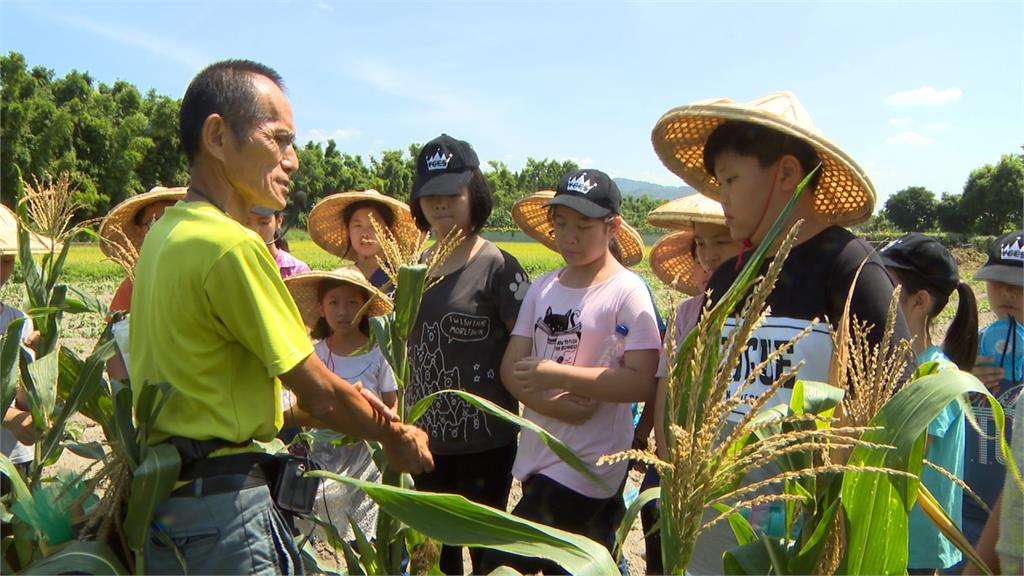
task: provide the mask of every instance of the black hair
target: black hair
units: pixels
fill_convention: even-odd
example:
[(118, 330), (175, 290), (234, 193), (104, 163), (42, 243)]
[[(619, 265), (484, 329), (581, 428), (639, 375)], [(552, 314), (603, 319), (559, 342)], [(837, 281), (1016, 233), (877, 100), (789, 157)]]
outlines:
[[(331, 336), (333, 332), (330, 327), (325, 318), (321, 315), (317, 320), (311, 332), (311, 338), (318, 340), (326, 339)], [(352, 284), (329, 278), (323, 280), (318, 284), (317, 293), (317, 300), (318, 304), (322, 301), (325, 295), (333, 289), (343, 285), (352, 285)], [(369, 336), (369, 325), (368, 314), (364, 314), (359, 323), (358, 328), (364, 335)], [(365, 301), (369, 301), (371, 296), (366, 289), (360, 288), (360, 291), (363, 295)]]
[(202, 127), (209, 116), (216, 113), (222, 116), (235, 135), (241, 138), (255, 126), (268, 118), (268, 113), (256, 89), (254, 76), (266, 77), (283, 90), (283, 80), (277, 72), (268, 66), (249, 60), (234, 59), (217, 62), (206, 67), (191, 81), (182, 100), (179, 115), (179, 134), (182, 148), (190, 165), (199, 153)]
[(346, 245), (343, 256), (347, 256), (352, 247), (351, 239), (347, 234), (347, 228), (352, 218), (357, 211), (363, 208), (370, 208), (376, 211), (383, 220), (383, 225), (390, 229), (393, 228), (395, 217), (390, 207), (383, 203), (375, 200), (363, 199), (352, 203), (345, 207), (341, 216), (343, 225), (346, 229)]
[[(768, 167), (786, 155), (792, 155), (797, 159), (805, 176), (818, 166), (820, 159), (812, 146), (801, 138), (791, 136), (765, 126), (744, 121), (728, 120), (723, 123), (712, 132), (706, 141), (703, 152), (703, 164), (709, 174), (715, 175), (715, 160), (722, 152), (730, 150), (740, 155), (756, 157), (762, 168)], [(807, 191), (813, 191), (820, 179), (821, 171), (817, 171), (809, 183)]]
[[(467, 234), (477, 234), (485, 225), (492, 211), (494, 200), (490, 187), (482, 171), (478, 168), (473, 168), (471, 177), (467, 186), (469, 194), (471, 227)], [(417, 227), (422, 231), (430, 231), (430, 225), (421, 207), (421, 198), (416, 198), (411, 201), (410, 209)]]
[[(976, 298), (970, 286), (961, 281), (957, 283), (958, 303), (956, 313), (944, 339), (942, 348), (945, 355), (962, 370), (971, 371), (975, 365), (978, 347), (978, 316)], [(902, 287), (901, 300), (922, 290), (926, 291), (932, 298), (933, 305), (927, 316), (925, 329), (930, 331), (932, 321), (947, 305), (951, 293), (944, 294), (927, 284), (920, 274), (910, 270), (889, 268), (890, 273), (895, 276)]]

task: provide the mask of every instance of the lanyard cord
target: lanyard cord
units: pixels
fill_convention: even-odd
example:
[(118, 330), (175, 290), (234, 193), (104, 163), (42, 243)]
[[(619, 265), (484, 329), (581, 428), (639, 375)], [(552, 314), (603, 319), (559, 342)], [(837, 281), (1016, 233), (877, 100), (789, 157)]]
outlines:
[(223, 207), (211, 197), (206, 193), (202, 191), (194, 186), (189, 186), (189, 192), (193, 193), (212, 205), (223, 213), (227, 214)]
[[(1008, 318), (1010, 323), (1010, 327), (1005, 338), (1002, 354), (1000, 358), (1000, 366), (1004, 366), (1007, 353), (1009, 351), (1011, 355), (1011, 383), (1018, 383), (1018, 377), (1016, 371), (1016, 364), (1017, 351), (1016, 347), (1017, 341), (1017, 322), (1011, 314)], [(1024, 380), (1024, 373), (1020, 376)]]

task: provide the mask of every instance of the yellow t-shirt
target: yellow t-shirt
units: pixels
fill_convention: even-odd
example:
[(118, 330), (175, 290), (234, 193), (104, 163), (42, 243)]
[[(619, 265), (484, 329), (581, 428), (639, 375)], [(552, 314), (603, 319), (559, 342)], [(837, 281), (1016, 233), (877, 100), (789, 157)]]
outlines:
[(136, 267), (130, 319), (130, 375), (136, 403), (144, 382), (169, 382), (175, 389), (157, 419), (149, 438), (152, 444), (174, 435), (200, 440), (217, 438), (237, 443), (251, 439), (270, 441), (283, 424), (279, 375), (289, 371), (314, 352), (299, 313), (278, 272), (276, 264), (258, 236), (208, 203), (181, 202), (165, 211), (146, 236)]

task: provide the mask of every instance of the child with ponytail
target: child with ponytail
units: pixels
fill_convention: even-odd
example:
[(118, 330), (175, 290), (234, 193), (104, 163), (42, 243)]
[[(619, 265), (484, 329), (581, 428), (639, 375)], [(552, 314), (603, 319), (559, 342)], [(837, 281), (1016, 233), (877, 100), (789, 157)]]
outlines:
[[(958, 266), (949, 251), (936, 240), (918, 233), (910, 233), (890, 243), (880, 253), (883, 262), (901, 288), (900, 304), (913, 337), (912, 344), (919, 366), (928, 362), (952, 362), (966, 372), (974, 367), (978, 344), (978, 317), (975, 297), (970, 287), (960, 280)], [(908, 573), (932, 573), (949, 568), (961, 560), (961, 554), (924, 515), (918, 506), (911, 510)], [(959, 479), (963, 479), (965, 430), (964, 415), (958, 401), (953, 401), (929, 424), (926, 459), (954, 474)], [(923, 482), (959, 527), (962, 522), (962, 492), (952, 481), (935, 470), (925, 466), (921, 476)], [(959, 295), (956, 314), (940, 347), (934, 345), (931, 338), (932, 322), (945, 308), (954, 290)]]

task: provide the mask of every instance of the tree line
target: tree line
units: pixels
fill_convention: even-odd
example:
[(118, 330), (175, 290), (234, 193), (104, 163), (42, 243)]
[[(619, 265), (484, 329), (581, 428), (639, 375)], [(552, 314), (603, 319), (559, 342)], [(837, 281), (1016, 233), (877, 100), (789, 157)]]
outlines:
[[(188, 167), (179, 147), (178, 114), (181, 101), (150, 90), (143, 95), (133, 84), (120, 79), (111, 85), (96, 81), (86, 72), (72, 71), (61, 77), (43, 66), (29, 67), (23, 55), (13, 52), (0, 57), (0, 121), (3, 137), (0, 141), (0, 192), (16, 190), (19, 169), (26, 181), (68, 171), (75, 186), (75, 199), (82, 207), (75, 216), (80, 220), (100, 217), (120, 201), (156, 186), (182, 186), (188, 183)], [(296, 147), (301, 166), (292, 176), (292, 190), (302, 190), (309, 198), (306, 212), (320, 199), (334, 192), (373, 188), (407, 202), (415, 172), (415, 157), (421, 145), (413, 143), (404, 150), (389, 150), (366, 158), (341, 151), (332, 139), (325, 143), (310, 141)], [(515, 172), (502, 162), (491, 160), (483, 167), (494, 194), (495, 206), (488, 224), (489, 228), (513, 228), (510, 210), (515, 200), (529, 193), (554, 188), (562, 174), (579, 168), (573, 161), (529, 158), (523, 168)], [(644, 196), (624, 198), (623, 216), (638, 228), (646, 229), (646, 214), (661, 202)], [(13, 193), (1, 193), (4, 204), (13, 205)]]
[(903, 189), (890, 196), (881, 212), (876, 218), (875, 228), (884, 228), (886, 224), (904, 232), (939, 230), (945, 232), (961, 234), (998, 235), (1009, 229), (1020, 228), (1024, 219), (1024, 155), (1006, 154), (995, 164), (987, 164), (972, 171), (961, 194), (943, 193), (938, 200), (933, 192), (921, 186), (914, 186)]

